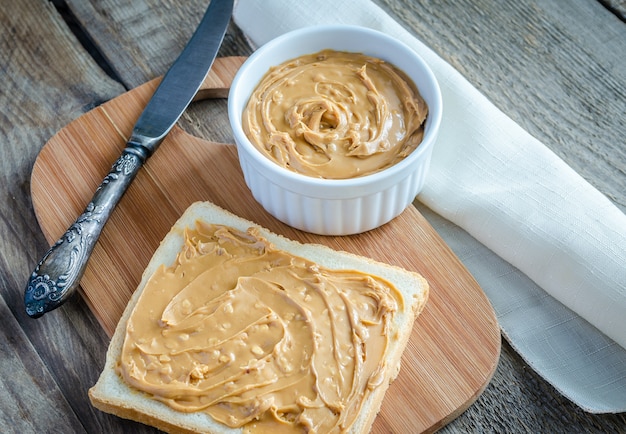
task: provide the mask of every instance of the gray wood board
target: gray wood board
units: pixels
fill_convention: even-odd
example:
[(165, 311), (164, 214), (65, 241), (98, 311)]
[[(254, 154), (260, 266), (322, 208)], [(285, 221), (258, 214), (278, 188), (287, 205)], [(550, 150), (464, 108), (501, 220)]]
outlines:
[[(143, 1), (68, 1), (65, 11), (76, 18), (73, 28), (85, 32), (93, 50), (85, 50), (52, 3), (41, 0), (18, 2), (0, 0), (0, 72), (3, 82), (0, 92), (0, 267), (4, 278), (0, 281), (0, 313), (5, 318), (0, 339), (2, 349), (0, 422), (3, 432), (148, 432), (152, 429), (103, 414), (90, 406), (86, 393), (100, 373), (108, 340), (79, 296), (55, 312), (35, 321), (23, 313), (23, 287), (32, 268), (47, 248), (32, 211), (29, 190), (30, 171), (39, 149), (60, 127), (99, 104), (164, 72), (190, 36), (207, 2)], [(461, 72), (496, 105), (552, 149), (622, 209), (626, 210), (626, 155), (624, 150), (626, 99), (626, 24), (600, 3), (586, 0), (538, 2), (528, 0), (495, 2), (462, 0), (440, 2), (385, 0), (378, 3)], [(444, 432), (571, 432), (574, 425), (584, 432), (624, 432), (625, 415), (589, 415), (578, 409), (532, 372), (505, 342), (499, 367), (489, 387), (465, 413), (445, 428)], [(195, 134), (218, 141), (232, 141), (223, 101), (209, 101), (195, 105), (181, 121), (184, 128)], [(248, 55), (251, 51), (239, 29), (231, 25), (220, 55)], [(93, 59), (99, 57), (118, 82), (107, 75)]]

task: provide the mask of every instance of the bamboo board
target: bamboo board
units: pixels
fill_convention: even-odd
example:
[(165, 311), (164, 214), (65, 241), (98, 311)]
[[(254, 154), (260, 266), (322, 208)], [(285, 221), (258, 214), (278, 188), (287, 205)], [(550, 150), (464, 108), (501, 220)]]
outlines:
[[(482, 290), (457, 258), (418, 211), (412, 206), (391, 222), (378, 229), (362, 234), (344, 237), (325, 237), (302, 232), (282, 224), (267, 213), (254, 200), (244, 182), (234, 145), (215, 143), (190, 135), (176, 126), (141, 171), (121, 201), (103, 232), (81, 282), (81, 293), (106, 332), (111, 335), (154, 250), (172, 225), (190, 204), (199, 200), (207, 200), (282, 235), (304, 242), (313, 242), (348, 251), (419, 272), (428, 280), (431, 290), (428, 303), (415, 325), (403, 359), (400, 374), (389, 390), (373, 428), (374, 433), (415, 433), (436, 431), (464, 411), (484, 390), (496, 369), (500, 351), (500, 333), (495, 314)], [(33, 203), (38, 220), (48, 241), (54, 243), (82, 211), (122, 150), (136, 120), (158, 84), (155, 80), (128, 92), (83, 115), (58, 132), (43, 148), (34, 165), (31, 183)], [(243, 58), (217, 59), (197, 98), (226, 97), (230, 83)]]

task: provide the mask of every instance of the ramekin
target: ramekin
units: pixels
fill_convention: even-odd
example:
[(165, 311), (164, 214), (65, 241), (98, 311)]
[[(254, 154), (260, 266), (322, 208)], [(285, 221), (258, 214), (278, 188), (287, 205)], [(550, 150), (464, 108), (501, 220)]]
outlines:
[[(442, 114), (442, 97), (436, 78), (428, 65), (414, 50), (391, 36), (368, 28), (344, 25), (308, 27), (286, 33), (272, 40), (255, 51), (244, 63), (234, 78), (228, 98), (228, 113), (245, 182), (256, 200), (274, 217), (295, 228), (320, 235), (347, 235), (361, 233), (378, 227), (394, 219), (410, 205), (423, 186), (430, 164), (431, 155), (439, 130)], [(351, 179), (321, 179), (299, 174), (279, 166), (260, 153), (248, 139), (242, 128), (242, 115), (250, 96), (262, 78), (272, 67), (302, 55), (314, 53), (326, 49), (361, 53), (387, 61), (401, 70), (414, 82), (430, 109), (425, 123), (423, 140), (413, 152), (397, 164), (376, 173)]]

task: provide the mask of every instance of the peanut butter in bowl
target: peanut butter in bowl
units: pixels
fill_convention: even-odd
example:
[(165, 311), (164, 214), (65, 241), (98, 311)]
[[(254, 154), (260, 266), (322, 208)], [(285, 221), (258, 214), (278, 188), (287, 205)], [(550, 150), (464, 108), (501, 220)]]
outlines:
[(286, 33), (262, 45), (241, 66), (232, 83), (228, 98), (228, 114), (244, 179), (253, 196), (273, 217), (297, 229), (321, 235), (351, 235), (371, 230), (390, 222), (410, 205), (424, 185), (442, 118), (442, 97), (435, 75), (425, 61), (410, 47), (389, 35), (363, 27), (344, 25), (306, 27)]
[(250, 97), (242, 117), (242, 124), (245, 134), (259, 151), (268, 158), (283, 167), (308, 176), (330, 179), (346, 179), (375, 173), (401, 161), (417, 147), (422, 140), (428, 108), (415, 85), (405, 74), (393, 65), (378, 58), (359, 53), (327, 50), (294, 58), (274, 67), (266, 74)]

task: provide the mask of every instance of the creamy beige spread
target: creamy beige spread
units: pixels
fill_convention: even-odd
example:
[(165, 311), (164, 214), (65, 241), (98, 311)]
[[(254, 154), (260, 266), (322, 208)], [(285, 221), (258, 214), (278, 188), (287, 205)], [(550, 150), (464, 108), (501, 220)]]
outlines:
[(412, 152), (422, 140), (424, 123), (428, 109), (418, 90), (405, 74), (387, 62), (361, 54), (326, 50), (318, 53), (303, 56), (274, 67), (263, 78), (248, 101), (242, 120), (244, 132), (255, 146), (266, 156), (285, 168), (310, 176), (331, 179), (345, 179), (371, 174), (396, 164)]
[(160, 267), (149, 280), (129, 318), (118, 371), (127, 383), (182, 412), (205, 412), (230, 427), (243, 427), (248, 432), (343, 432), (349, 428), (370, 392), (383, 383), (387, 367), (385, 360), (389, 341), (395, 337), (388, 332), (394, 314), (403, 302), (402, 296), (393, 285), (381, 278), (352, 270), (330, 270), (276, 248), (253, 229), (243, 232), (224, 226), (198, 223), (196, 228), (186, 230), (184, 247), (171, 267)]

